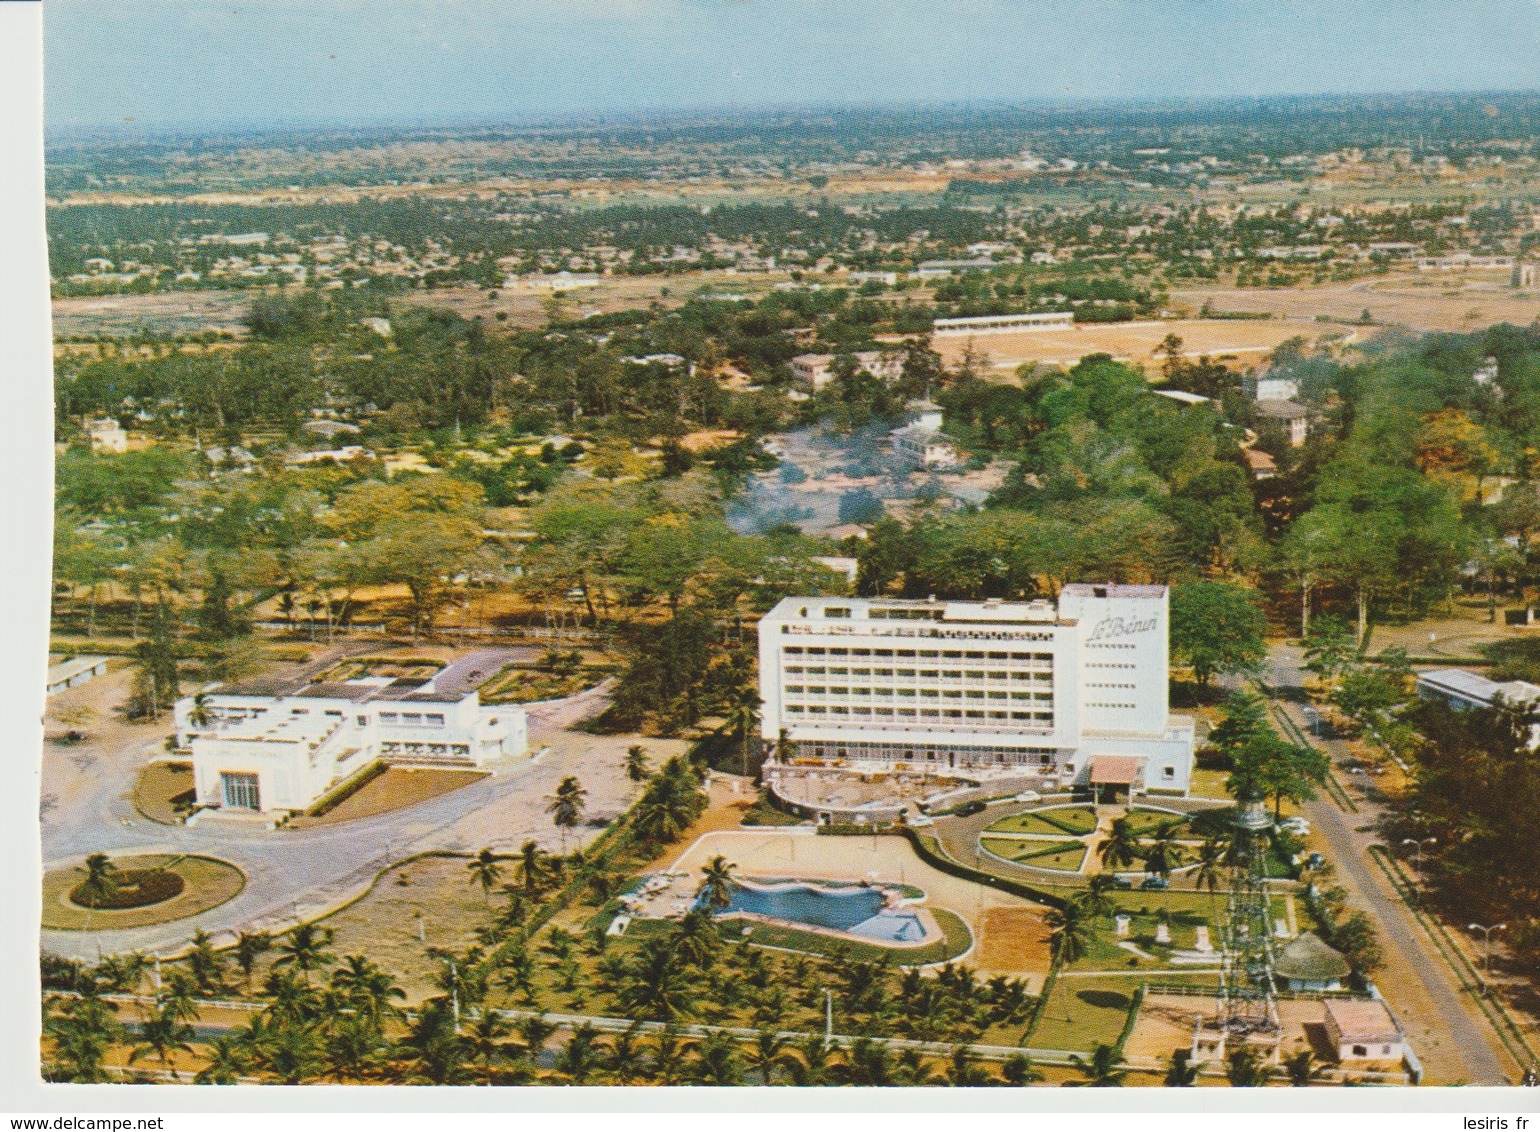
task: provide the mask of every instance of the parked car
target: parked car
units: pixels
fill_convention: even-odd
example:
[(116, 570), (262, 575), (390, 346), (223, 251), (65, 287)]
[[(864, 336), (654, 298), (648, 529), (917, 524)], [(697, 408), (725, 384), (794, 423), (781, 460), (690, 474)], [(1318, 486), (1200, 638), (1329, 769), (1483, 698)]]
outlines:
[(1283, 829), (1300, 836), (1308, 835), (1311, 827), (1309, 821), (1301, 816), (1293, 816), (1283, 820), (1280, 824)]
[(1139, 887), (1146, 890), (1163, 890), (1169, 888), (1169, 883), (1167, 879), (1158, 875), (1152, 875), (1145, 878), (1142, 882)]
[(1305, 863), (1307, 868), (1314, 869), (1318, 869), (1324, 866), (1326, 862), (1324, 855), (1319, 852), (1311, 852), (1306, 859)]

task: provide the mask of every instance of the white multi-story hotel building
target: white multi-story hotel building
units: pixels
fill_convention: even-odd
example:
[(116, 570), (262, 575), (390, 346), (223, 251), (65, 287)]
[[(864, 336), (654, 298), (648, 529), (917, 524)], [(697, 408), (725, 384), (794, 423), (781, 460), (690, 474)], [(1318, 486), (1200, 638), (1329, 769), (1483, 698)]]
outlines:
[(763, 740), (779, 744), (783, 761), (879, 766), (966, 777), (997, 772), (1037, 776), (1050, 787), (1086, 786), (1186, 794), (1194, 752), (1194, 721), (1168, 712), (1168, 589), (1162, 586), (1066, 585), (1057, 602), (972, 602), (788, 597), (759, 623), (759, 653)]
[(498, 758), (523, 754), (527, 748), (526, 714), (520, 707), (481, 705), (475, 689), (437, 691), (435, 683), (370, 677), (343, 681), (289, 684), (258, 681), (215, 689), (176, 702), (174, 744), (192, 755), (197, 804), (205, 808), (263, 813), (306, 810), (332, 788), (376, 761), (409, 765), (480, 767)]

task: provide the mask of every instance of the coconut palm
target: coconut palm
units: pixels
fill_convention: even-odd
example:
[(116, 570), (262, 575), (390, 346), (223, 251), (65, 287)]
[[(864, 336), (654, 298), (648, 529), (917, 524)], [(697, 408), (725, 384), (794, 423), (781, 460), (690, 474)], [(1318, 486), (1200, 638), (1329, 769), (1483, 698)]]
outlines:
[(88, 903), (99, 906), (112, 898), (118, 890), (119, 886), (116, 876), (118, 871), (106, 854), (94, 853), (86, 856), (84, 864), (86, 876), (78, 890)]
[(733, 1038), (719, 1031), (714, 1031), (696, 1045), (693, 1059), (688, 1068), (688, 1078), (693, 1084), (716, 1086), (736, 1086), (743, 1083), (743, 1070), (737, 1043)]
[(564, 1075), (570, 1084), (580, 1086), (587, 1084), (590, 1077), (602, 1068), (603, 1050), (599, 1042), (597, 1032), (589, 1023), (584, 1023), (575, 1029), (571, 1037), (559, 1052), (555, 1061), (555, 1069)]
[(304, 980), (308, 985), (310, 973), (327, 965), (333, 959), (329, 949), (333, 934), (331, 930), (307, 923), (293, 928), (277, 947), (280, 956), (274, 962), (274, 967), (291, 967), (300, 972)]
[(118, 1007), (101, 998), (98, 990), (93, 983), (84, 985), (76, 997), (48, 999), (45, 1005), (44, 1034), (52, 1041), (53, 1055), (43, 1070), (46, 1080), (80, 1083), (98, 1083), (110, 1079), (104, 1064), (108, 1050), (121, 1038), (123, 1028), (113, 1015)]
[(1110, 894), (1116, 883), (1115, 877), (1107, 873), (1098, 873), (1089, 878), (1086, 889), (1075, 897), (1088, 916), (1111, 916), (1118, 906)]
[(679, 1084), (683, 1078), (685, 1058), (695, 1043), (682, 1037), (676, 1028), (671, 1024), (653, 1038), (648, 1061), (651, 1076), (661, 1085), (669, 1086)]
[(1216, 836), (1205, 839), (1198, 851), (1194, 873), (1195, 887), (1206, 888), (1211, 896), (1210, 904), (1225, 880), (1225, 871), (1229, 863), (1231, 848), (1228, 839)]
[(1077, 902), (1069, 901), (1061, 908), (1048, 908), (1043, 917), (1043, 921), (1050, 929), (1050, 944), (1055, 962), (1061, 965), (1071, 965), (1083, 955), (1092, 937), (1091, 927), (1084, 909)]
[[(683, 917), (670, 935), (669, 941), (674, 957), (682, 963), (703, 971), (710, 969), (715, 961), (722, 944), (721, 933), (716, 923), (706, 911), (698, 908), (690, 911)], [(750, 956), (757, 957), (762, 953), (752, 950)]]
[(954, 1087), (978, 1087), (994, 1083), (992, 1076), (978, 1064), (977, 1056), (969, 1045), (959, 1044), (953, 1050), (944, 1077), (945, 1084)]
[(412, 1061), (412, 1080), (435, 1085), (453, 1085), (467, 1083), (470, 1078), (466, 1065), (469, 1051), (465, 1042), (456, 1031), (456, 1023), (451, 1005), (446, 998), (433, 998), (427, 1003), (399, 1045), (399, 1051)]
[(1002, 1075), (1009, 1085), (1021, 1087), (1040, 1080), (1043, 1076), (1027, 1056), (1022, 1054), (1014, 1054), (1007, 1057), (1002, 1064)]
[(587, 793), (575, 776), (567, 776), (560, 782), (554, 796), (548, 799), (547, 812), (552, 814), (554, 823), (560, 832), (564, 855), (567, 831), (579, 825), (584, 813), (584, 803)]
[(202, 929), (197, 929), (191, 940), (192, 945), (186, 957), (187, 966), (192, 973), (200, 991), (206, 995), (225, 990), (225, 957), (213, 948), (211, 936)]
[(330, 986), (342, 1001), (377, 1027), (382, 1026), (386, 1018), (399, 1016), (400, 1010), (395, 1004), (395, 1000), (405, 1000), (406, 991), (395, 982), (393, 977), (364, 956), (355, 954), (345, 957), (342, 962), (331, 974)]
[(270, 972), (262, 987), (269, 1001), (264, 1014), (276, 1025), (307, 1025), (320, 1019), (325, 1012), (325, 1005), (319, 992), (292, 969), (276, 968)]
[(483, 847), (467, 867), (472, 883), (481, 886), (485, 906), (490, 907), (489, 903), (491, 890), (498, 882), (502, 874), (502, 868), (494, 851), (488, 847)]
[(527, 1003), (534, 1003), (536, 999), (536, 989), (534, 981), (535, 969), (534, 960), (523, 947), (518, 947), (503, 954), (500, 959), (500, 968), (499, 981), (504, 988), (521, 994)]
[(535, 840), (528, 840), (520, 847), (518, 873), (526, 893), (532, 896), (542, 890), (550, 874), (545, 854)]
[(786, 1069), (790, 1039), (763, 1027), (756, 1035), (755, 1041), (748, 1054), (749, 1068), (757, 1074), (762, 1084), (773, 1085), (777, 1083), (777, 1075)]
[(1098, 856), (1103, 867), (1115, 869), (1129, 866), (1138, 859), (1138, 845), (1127, 817), (1114, 818), (1110, 826), (1108, 836), (1103, 840), (1098, 849)]
[(141, 1058), (153, 1053), (165, 1068), (170, 1066), (170, 1054), (178, 1051), (193, 1053), (192, 1042), (195, 1035), (193, 1029), (162, 1005), (158, 1004), (149, 1009), (137, 1027), (140, 1042), (131, 1050), (128, 1061), (131, 1066)]
[(558, 1027), (542, 1014), (526, 1017), (520, 1020), (517, 1025), (525, 1050), (525, 1057), (533, 1062), (543, 1050), (547, 1041), (556, 1033)]
[(815, 1087), (827, 1085), (831, 1082), (835, 1059), (835, 1050), (819, 1035), (809, 1035), (795, 1044), (796, 1057), (787, 1059), (786, 1064), (795, 1085), (803, 1087)]
[(1071, 1056), (1069, 1060), (1085, 1078), (1080, 1084), (1092, 1087), (1117, 1087), (1122, 1086), (1127, 1070), (1121, 1067), (1120, 1055), (1114, 1046), (1098, 1042), (1093, 1045), (1090, 1058), (1086, 1059), (1077, 1054)]
[(1313, 1054), (1310, 1049), (1305, 1048), (1290, 1056), (1285, 1062), (1284, 1067), (1291, 1085), (1295, 1087), (1308, 1087), (1310, 1083), (1317, 1075), (1317, 1071), (1313, 1065)]
[(1232, 1050), (1227, 1057), (1226, 1075), (1231, 1087), (1260, 1087), (1266, 1083), (1267, 1071), (1254, 1050), (1244, 1048)]
[(668, 1021), (690, 1012), (694, 1005), (695, 989), (692, 979), (667, 939), (653, 938), (642, 945), (627, 973), (627, 980), (619, 989), (616, 996), (619, 1003), (629, 1016)]
[(842, 1062), (833, 1068), (833, 1078), (843, 1084), (870, 1087), (885, 1087), (895, 1083), (894, 1068), (890, 1052), (886, 1044), (867, 1037), (858, 1037), (844, 1054)]
[(202, 1046), (202, 1057), (204, 1064), (194, 1078), (194, 1083), (200, 1085), (234, 1085), (252, 1068), (246, 1047), (237, 1034), (227, 1034), (218, 1037)]
[(763, 702), (755, 686), (746, 684), (734, 689), (730, 695), (724, 715), (725, 725), (737, 734), (740, 758), (740, 774), (748, 775), (748, 750), (750, 736), (759, 718)]
[(712, 911), (722, 911), (731, 906), (736, 885), (732, 875), (736, 865), (726, 860), (724, 856), (719, 854), (710, 859), (703, 870), (703, 882), (699, 891), (699, 899), (706, 908)]
[(259, 956), (272, 948), (272, 938), (265, 930), (256, 932), (242, 932), (238, 935), (234, 950), (236, 964), (242, 972), (248, 993), (250, 991), (252, 975)]
[(503, 1014), (494, 1010), (485, 1010), (480, 1012), (465, 1030), (464, 1037), (467, 1046), (481, 1065), (484, 1082), (491, 1084), (494, 1065), (508, 1060), (511, 1052), (505, 1040), (513, 1034), (513, 1026)]
[(198, 987), (192, 973), (181, 967), (171, 970), (165, 977), (159, 999), (164, 1008), (173, 1016), (184, 1022), (191, 1023), (198, 1020), (199, 1012)]
[(383, 1061), (385, 1044), (381, 1030), (372, 1018), (355, 1013), (335, 1019), (325, 1036), (323, 1057), (326, 1075), (339, 1082), (350, 1079), (361, 1084)]
[(634, 1022), (628, 1029), (610, 1040), (602, 1056), (603, 1068), (614, 1084), (625, 1086), (638, 1080), (645, 1074), (646, 1060), (640, 1038), (639, 1024)]
[(629, 780), (633, 782), (643, 782), (649, 777), (650, 769), (645, 747), (639, 744), (628, 746), (625, 762), (625, 771)]
[(1180, 823), (1167, 823), (1161, 827), (1145, 851), (1145, 866), (1147, 871), (1167, 879), (1174, 868), (1180, 865), (1183, 852), (1182, 847), (1176, 839), (1176, 834)]

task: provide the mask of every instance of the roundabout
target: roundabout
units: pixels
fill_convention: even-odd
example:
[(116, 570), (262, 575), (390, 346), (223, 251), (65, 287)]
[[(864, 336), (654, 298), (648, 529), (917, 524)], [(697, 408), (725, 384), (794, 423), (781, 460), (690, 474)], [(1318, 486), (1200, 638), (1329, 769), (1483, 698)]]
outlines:
[(111, 858), (106, 869), (94, 870), (84, 863), (45, 870), (43, 881), (42, 926), (46, 929), (72, 931), (127, 929), (165, 923), (196, 915), (225, 903), (240, 893), (247, 882), (244, 872), (229, 863), (204, 855), (141, 854)]

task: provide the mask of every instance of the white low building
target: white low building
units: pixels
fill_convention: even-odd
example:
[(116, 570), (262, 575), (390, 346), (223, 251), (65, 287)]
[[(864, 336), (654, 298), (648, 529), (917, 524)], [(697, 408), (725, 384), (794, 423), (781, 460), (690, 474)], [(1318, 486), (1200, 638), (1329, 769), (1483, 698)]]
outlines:
[[(838, 354), (809, 354), (793, 356), (791, 363), (793, 377), (799, 384), (814, 392), (822, 389), (834, 379)], [(858, 351), (851, 355), (858, 370), (864, 370), (883, 382), (895, 382), (902, 376), (903, 353), (895, 351), (874, 351)]]
[(953, 336), (1047, 330), (1062, 330), (1075, 328), (1073, 312), (1038, 312), (1034, 313), (948, 318), (935, 319), (933, 325), (933, 333), (937, 336)]
[(506, 705), (481, 705), (476, 690), (438, 692), (433, 683), (370, 677), (351, 680), (290, 685), (260, 681), (212, 689), (178, 701), (174, 710), (176, 747), (191, 753), (197, 800), (201, 807), (252, 812), (305, 811), (332, 787), (376, 762), (416, 766), (480, 767), (500, 758), (522, 755), (527, 749), (527, 724), (524, 710)]
[(785, 598), (761, 621), (758, 632), (763, 737), (789, 763), (915, 770), (961, 777), (993, 772), (1038, 777), (1048, 789), (1098, 786), (1105, 792), (1187, 793), (1193, 764), (1194, 720), (1168, 713), (1168, 591), (1164, 586), (1068, 585), (1055, 602)]

